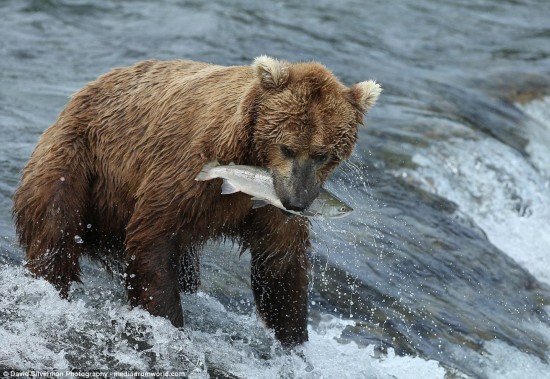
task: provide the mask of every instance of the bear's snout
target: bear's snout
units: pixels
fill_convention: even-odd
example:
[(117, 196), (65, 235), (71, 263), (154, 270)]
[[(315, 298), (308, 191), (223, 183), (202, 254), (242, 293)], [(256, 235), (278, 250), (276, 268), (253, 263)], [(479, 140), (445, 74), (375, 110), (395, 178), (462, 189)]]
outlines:
[(291, 200), (286, 201), (282, 202), (284, 207), (288, 210), (300, 212), (306, 209), (311, 203), (302, 202), (298, 202)]
[(280, 199), (284, 207), (288, 210), (300, 212), (308, 208), (318, 195), (320, 190), (320, 184), (317, 179), (316, 168), (314, 164), (308, 160), (301, 161), (299, 160), (293, 160), (291, 163), (291, 169), (286, 175), (277, 173), (275, 170), (273, 178), (276, 193)]

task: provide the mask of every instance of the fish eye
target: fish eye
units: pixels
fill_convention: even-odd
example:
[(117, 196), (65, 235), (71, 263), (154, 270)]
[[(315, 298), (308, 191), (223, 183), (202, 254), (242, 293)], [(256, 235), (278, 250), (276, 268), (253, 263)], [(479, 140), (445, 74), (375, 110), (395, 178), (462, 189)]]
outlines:
[(346, 210), (346, 208), (344, 207), (340, 207), (339, 210), (341, 212), (345, 212)]
[(291, 159), (296, 157), (297, 155), (296, 151), (295, 151), (287, 145), (283, 145), (285, 144), (281, 145), (280, 146), (280, 150), (284, 157)]

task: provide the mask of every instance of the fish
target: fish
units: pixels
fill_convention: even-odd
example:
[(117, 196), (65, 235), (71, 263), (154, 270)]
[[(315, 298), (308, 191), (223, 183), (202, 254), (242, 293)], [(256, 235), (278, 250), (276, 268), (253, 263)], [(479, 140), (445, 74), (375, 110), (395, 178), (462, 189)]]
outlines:
[(228, 165), (220, 165), (218, 161), (213, 161), (204, 165), (199, 174), (196, 176), (195, 180), (200, 181), (206, 181), (218, 178), (223, 179), (221, 191), (222, 195), (232, 194), (238, 192), (242, 192), (251, 196), (253, 210), (268, 205), (272, 205), (289, 213), (312, 218), (339, 218), (350, 214), (354, 209), (325, 188), (321, 188), (318, 196), (307, 209), (300, 212), (286, 209), (276, 194), (271, 174), (268, 169), (256, 166), (236, 165), (232, 163)]

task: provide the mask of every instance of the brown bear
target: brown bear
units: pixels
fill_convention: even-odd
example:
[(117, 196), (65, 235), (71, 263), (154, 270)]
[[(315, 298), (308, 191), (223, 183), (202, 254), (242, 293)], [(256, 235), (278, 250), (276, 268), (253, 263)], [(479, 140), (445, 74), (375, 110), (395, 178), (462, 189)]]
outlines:
[(184, 325), (179, 291), (194, 292), (199, 285), (200, 249), (208, 240), (221, 237), (232, 239), (251, 252), (251, 282), (258, 313), (284, 346), (293, 346), (307, 340), (309, 223), (306, 218), (289, 214), (272, 206), (253, 209), (250, 196), (242, 193), (221, 196), (221, 179), (199, 182), (194, 180), (204, 164), (214, 161), (271, 168), (276, 192), (287, 209), (302, 211), (313, 201), (330, 172), (352, 153), (364, 112), (374, 104), (382, 88), (373, 81), (361, 82), (349, 88), (340, 83), (330, 71), (318, 63), (289, 63), (261, 55), (249, 66), (226, 67), (191, 61), (144, 61), (127, 68), (117, 68), (88, 84), (72, 97), (53, 125), (44, 132), (23, 172), (21, 182), (14, 196), (14, 218), (21, 246), (26, 249), (26, 265), (31, 272), (48, 280), (66, 297), (72, 281), (80, 281), (79, 257), (84, 254), (103, 261), (107, 258), (121, 263), (124, 268), (130, 303), (167, 318), (177, 327)]

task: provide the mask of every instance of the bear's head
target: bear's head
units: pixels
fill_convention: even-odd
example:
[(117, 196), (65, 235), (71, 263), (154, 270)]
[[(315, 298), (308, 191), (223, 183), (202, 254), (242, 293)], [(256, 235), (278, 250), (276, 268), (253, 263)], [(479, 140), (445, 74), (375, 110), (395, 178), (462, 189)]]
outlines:
[(308, 207), (318, 195), (321, 186), (338, 164), (350, 156), (357, 140), (358, 127), (362, 122), (364, 113), (374, 105), (382, 89), (375, 81), (367, 81), (356, 84), (349, 88), (339, 82), (333, 74), (323, 66), (317, 63), (300, 63), (292, 64), (265, 56), (257, 57), (252, 66), (257, 79), (256, 87), (255, 124), (252, 140), (254, 152), (260, 165), (271, 169), (276, 193), (285, 207), (290, 210), (300, 211)]

